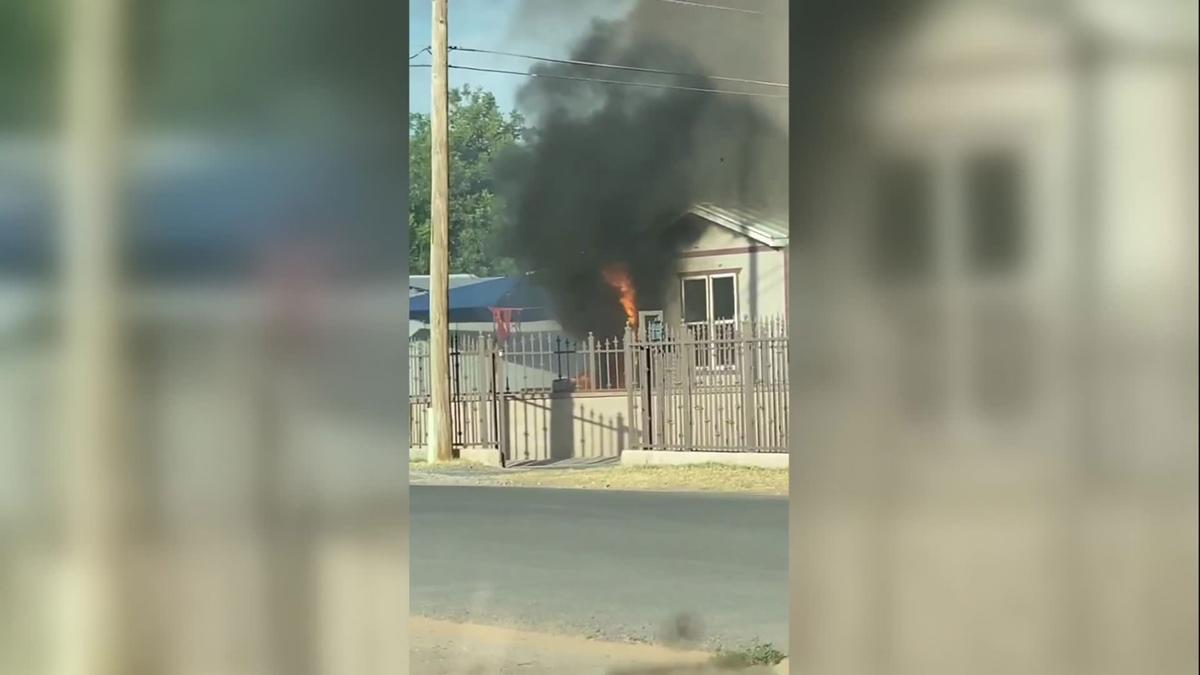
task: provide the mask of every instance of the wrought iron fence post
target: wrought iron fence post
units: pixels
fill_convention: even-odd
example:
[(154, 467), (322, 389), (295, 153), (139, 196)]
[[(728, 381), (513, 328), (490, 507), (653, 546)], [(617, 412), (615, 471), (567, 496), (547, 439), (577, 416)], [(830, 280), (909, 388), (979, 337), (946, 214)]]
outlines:
[(629, 432), (628, 436), (630, 448), (641, 449), (641, 430), (635, 426), (634, 364), (633, 345), (633, 334), (630, 327), (626, 326), (623, 339), (624, 363), (624, 376), (627, 392), (627, 408)]
[(593, 333), (589, 332), (587, 338), (586, 348), (587, 352), (584, 359), (585, 378), (589, 388), (594, 389), (600, 388), (600, 384), (598, 374), (598, 362), (596, 350), (595, 339)]
[(683, 383), (682, 420), (684, 449), (689, 451), (694, 450), (693, 404), (693, 383), (695, 354), (694, 353), (695, 345), (685, 328), (681, 325), (678, 335), (678, 356), (683, 360), (680, 365)]
[(562, 341), (561, 336), (556, 335), (554, 339), (554, 349), (555, 367), (556, 379), (560, 380), (564, 378), (562, 366)]
[(743, 321), (740, 339), (742, 343), (742, 378), (743, 398), (744, 432), (743, 444), (747, 450), (753, 451), (757, 445), (755, 395), (754, 354), (753, 325), (750, 321)]
[(448, 374), (451, 376), (450, 399), (451, 448), (459, 446), (459, 429), (457, 425), (461, 415), (461, 410), (456, 410), (457, 402), (461, 400), (461, 344), (457, 333), (452, 333), (449, 340), (450, 356), (450, 366)]
[(495, 443), (501, 458), (502, 465), (507, 465), (508, 453), (507, 410), (507, 399), (504, 385), (505, 379), (504, 366), (505, 362), (504, 353), (504, 341), (495, 339), (491, 353), (491, 366), (492, 378), (491, 382), (492, 400), (492, 405), (494, 417), (493, 432), (495, 436)]
[(494, 337), (490, 334), (484, 334), (481, 343), (480, 369), (482, 380), (480, 384), (480, 405), (484, 409), (481, 417), (485, 442), (499, 444), (495, 432), (496, 428), (495, 419), (496, 415), (494, 375)]

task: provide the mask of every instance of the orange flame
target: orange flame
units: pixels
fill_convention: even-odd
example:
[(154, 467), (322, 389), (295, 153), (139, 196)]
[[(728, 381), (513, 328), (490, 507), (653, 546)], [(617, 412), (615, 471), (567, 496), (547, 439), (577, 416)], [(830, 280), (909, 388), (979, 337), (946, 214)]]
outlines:
[(618, 263), (607, 266), (601, 271), (606, 282), (620, 293), (619, 300), (627, 317), (627, 325), (637, 328), (637, 314), (636, 291), (625, 267)]

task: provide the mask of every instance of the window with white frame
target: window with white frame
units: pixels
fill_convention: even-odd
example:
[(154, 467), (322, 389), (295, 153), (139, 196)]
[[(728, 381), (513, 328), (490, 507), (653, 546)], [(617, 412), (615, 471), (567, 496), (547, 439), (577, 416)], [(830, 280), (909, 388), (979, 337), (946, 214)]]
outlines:
[(681, 296), (683, 312), (683, 322), (696, 341), (713, 343), (711, 349), (696, 349), (697, 366), (727, 366), (733, 364), (736, 354), (732, 339), (735, 332), (738, 306), (736, 273), (729, 272), (684, 277), (681, 281)]

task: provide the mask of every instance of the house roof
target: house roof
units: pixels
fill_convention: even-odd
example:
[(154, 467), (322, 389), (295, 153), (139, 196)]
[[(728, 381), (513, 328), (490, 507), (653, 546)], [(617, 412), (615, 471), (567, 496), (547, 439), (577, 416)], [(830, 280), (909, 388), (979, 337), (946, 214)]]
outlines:
[(720, 206), (710, 203), (700, 203), (690, 208), (690, 213), (768, 246), (776, 248), (788, 246), (789, 228), (786, 217), (782, 218), (749, 208)]
[[(449, 321), (492, 321), (491, 308), (508, 308), (527, 310), (522, 314), (529, 319), (538, 319), (546, 312), (549, 302), (544, 292), (530, 281), (529, 275), (487, 279), (451, 288), (449, 295)], [(423, 293), (410, 299), (410, 319), (425, 320), (429, 314), (429, 294)]]
[[(482, 277), (472, 274), (449, 274), (449, 288), (455, 288), (480, 282), (498, 279), (503, 277)], [(430, 275), (410, 275), (408, 283), (410, 292), (410, 297), (428, 292), (430, 285)]]
[[(449, 321), (448, 330), (453, 333), (476, 334), (493, 332), (496, 326), (494, 320), (490, 319), (484, 321)], [(534, 333), (562, 333), (563, 329), (555, 319), (547, 319), (527, 320), (522, 316), (520, 320), (520, 332), (527, 334)], [(414, 319), (409, 319), (409, 338), (417, 341), (429, 339), (429, 326), (427, 322)]]

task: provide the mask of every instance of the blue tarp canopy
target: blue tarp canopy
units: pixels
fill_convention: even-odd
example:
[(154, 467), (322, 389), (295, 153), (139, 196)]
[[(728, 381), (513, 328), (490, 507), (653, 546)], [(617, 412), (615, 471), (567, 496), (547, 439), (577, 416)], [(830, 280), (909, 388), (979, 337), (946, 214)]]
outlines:
[[(492, 308), (502, 308), (521, 310), (520, 316), (521, 320), (541, 320), (549, 317), (547, 297), (543, 291), (532, 283), (528, 275), (486, 280), (453, 288), (449, 292), (449, 321), (454, 322), (492, 321)], [(425, 293), (410, 298), (410, 318), (427, 322), (429, 314), (429, 295)]]

